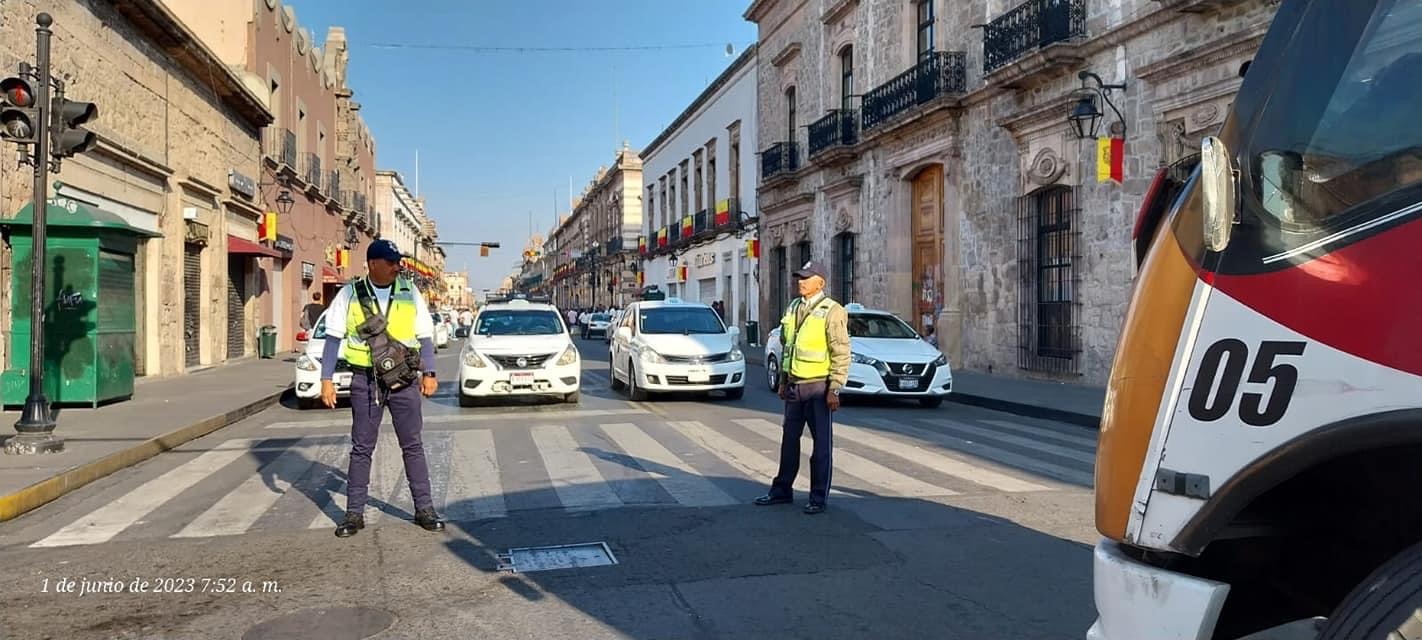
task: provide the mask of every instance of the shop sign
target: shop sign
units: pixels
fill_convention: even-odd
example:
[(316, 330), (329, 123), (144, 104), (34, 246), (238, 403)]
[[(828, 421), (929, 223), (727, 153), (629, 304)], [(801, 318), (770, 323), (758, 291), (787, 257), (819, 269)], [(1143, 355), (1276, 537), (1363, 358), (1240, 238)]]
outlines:
[(310, 262), (302, 262), (301, 267), (301, 276), (303, 280), (314, 280), (315, 264)]
[(229, 170), (229, 186), (233, 192), (244, 196), (249, 199), (254, 198), (256, 193), (256, 183), (253, 179), (242, 174), (234, 169)]
[(698, 267), (705, 267), (713, 265), (716, 261), (716, 254), (712, 252), (697, 253), (694, 259), (694, 264)]
[(290, 237), (279, 235), (273, 244), (273, 248), (284, 253), (289, 254), (294, 253), (294, 242)]

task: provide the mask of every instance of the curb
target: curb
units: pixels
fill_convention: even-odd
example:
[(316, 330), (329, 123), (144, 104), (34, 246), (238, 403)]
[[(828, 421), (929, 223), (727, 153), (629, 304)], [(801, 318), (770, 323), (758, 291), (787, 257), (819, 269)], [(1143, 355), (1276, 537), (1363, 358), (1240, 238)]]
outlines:
[(8, 521), (56, 499), (89, 483), (153, 457), (161, 453), (240, 421), (278, 402), (289, 388), (260, 398), (231, 411), (208, 418), (150, 439), (128, 448), (64, 471), (60, 474), (26, 487), (14, 493), (0, 496), (0, 522)]
[(1101, 416), (1076, 412), (981, 395), (967, 394), (956, 390), (945, 396), (946, 401), (976, 406), (1028, 417), (1058, 421), (1098, 430)]

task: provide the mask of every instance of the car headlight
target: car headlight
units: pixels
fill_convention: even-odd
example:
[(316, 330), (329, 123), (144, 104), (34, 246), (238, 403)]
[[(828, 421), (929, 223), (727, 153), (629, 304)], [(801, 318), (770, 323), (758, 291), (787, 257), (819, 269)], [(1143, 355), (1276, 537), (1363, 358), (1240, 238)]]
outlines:
[(303, 353), (298, 359), (296, 363), (297, 368), (304, 371), (317, 371), (321, 368), (318, 360)]
[(884, 364), (881, 361), (877, 359), (856, 353), (851, 353), (851, 359), (853, 363), (863, 364), (878, 368)]
[(579, 354), (575, 347), (570, 344), (557, 362), (557, 365), (562, 366), (575, 364), (578, 360)]
[(933, 360), (933, 365), (938, 366), (945, 366), (949, 363), (945, 355), (940, 354), (937, 359)]
[(643, 348), (640, 353), (640, 359), (645, 362), (659, 364), (664, 364), (668, 361), (659, 354), (650, 348)]
[(480, 357), (474, 350), (470, 349), (465, 351), (462, 358), (465, 365), (474, 368), (483, 368), (487, 366), (482, 357)]
[(728, 361), (735, 362), (744, 360), (744, 355), (740, 349), (732, 349), (728, 355)]

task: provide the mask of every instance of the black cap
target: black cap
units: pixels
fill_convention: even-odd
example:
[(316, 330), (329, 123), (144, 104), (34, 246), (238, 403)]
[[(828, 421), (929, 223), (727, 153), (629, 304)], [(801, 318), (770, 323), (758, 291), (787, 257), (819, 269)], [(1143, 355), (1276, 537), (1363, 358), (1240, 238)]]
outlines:
[(398, 264), (402, 261), (403, 255), (396, 244), (391, 240), (387, 239), (375, 240), (370, 244), (367, 250), (366, 257), (367, 261), (379, 259)]
[(828, 279), (824, 269), (815, 262), (811, 261), (807, 262), (793, 273), (794, 278), (799, 279), (806, 279), (812, 276), (818, 276), (823, 279)]

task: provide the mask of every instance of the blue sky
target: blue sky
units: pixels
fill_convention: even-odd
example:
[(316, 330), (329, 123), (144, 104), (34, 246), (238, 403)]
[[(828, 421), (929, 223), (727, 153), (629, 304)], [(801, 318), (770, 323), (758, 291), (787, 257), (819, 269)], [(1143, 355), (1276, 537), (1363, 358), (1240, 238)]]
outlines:
[[(299, 22), (323, 40), (328, 26), (345, 26), (351, 46), (350, 81), (377, 142), (377, 168), (399, 170), (414, 188), (416, 149), (420, 159), (420, 189), (445, 241), (501, 241), (489, 258), (479, 258), (477, 248), (448, 247), (448, 268), (459, 271), (467, 264), (475, 290), (496, 287), (519, 259), (533, 213), (534, 230), (544, 234), (553, 224), (555, 203), (566, 211), (570, 176), (579, 193), (601, 165), (609, 165), (623, 138), (636, 150), (650, 142), (734, 59), (726, 55), (725, 44), (733, 44), (736, 56), (756, 39), (755, 27), (741, 18), (749, 0), (615, 0), (611, 2), (577, 2), (562, 0), (415, 0), (292, 0)], [(379, 43), (509, 47), (615, 47), (717, 43), (703, 48), (613, 52), (485, 52), (374, 47)]]

